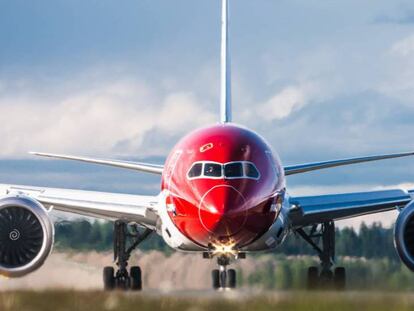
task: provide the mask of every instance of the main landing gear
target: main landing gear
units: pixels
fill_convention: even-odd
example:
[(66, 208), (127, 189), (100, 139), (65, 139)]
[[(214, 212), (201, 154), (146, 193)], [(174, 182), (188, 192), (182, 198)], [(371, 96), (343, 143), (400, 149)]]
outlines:
[(346, 286), (346, 271), (344, 267), (336, 267), (332, 272), (332, 268), (334, 264), (335, 256), (335, 226), (333, 221), (323, 223), (320, 225), (313, 225), (308, 233), (302, 228), (296, 230), (297, 233), (309, 244), (317, 251), (321, 262), (320, 268), (315, 266), (308, 268), (307, 283), (308, 289), (329, 289), (344, 290)]
[(116, 271), (113, 267), (105, 267), (103, 271), (104, 290), (111, 290), (117, 289), (124, 290), (132, 290), (137, 291), (142, 290), (142, 274), (140, 266), (132, 266), (128, 273), (128, 261), (133, 250), (154, 231), (147, 229), (142, 233), (139, 232), (137, 225), (130, 226), (126, 223), (122, 221), (116, 221), (114, 225), (114, 259), (118, 268)]

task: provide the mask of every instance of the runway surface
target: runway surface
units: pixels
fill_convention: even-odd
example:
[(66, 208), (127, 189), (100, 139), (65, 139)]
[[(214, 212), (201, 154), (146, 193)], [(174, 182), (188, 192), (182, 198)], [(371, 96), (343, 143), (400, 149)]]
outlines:
[[(61, 253), (55, 252), (41, 269), (26, 277), (18, 279), (10, 279), (0, 278), (0, 311), (57, 311), (134, 310), (203, 311), (211, 310), (218, 311), (225, 310), (238, 311), (293, 310), (298, 311), (327, 310), (331, 311), (352, 310), (376, 311), (389, 310), (414, 310), (414, 294), (409, 293), (359, 292), (304, 292), (264, 291), (259, 288), (217, 292), (210, 289), (210, 271), (215, 265), (214, 261), (203, 260), (200, 256), (188, 255), (177, 253), (167, 256), (158, 252), (138, 253), (132, 262), (139, 262), (145, 272), (144, 283), (144, 291), (140, 293), (124, 292), (107, 293), (102, 291), (102, 267), (112, 262), (112, 254), (88, 253)], [(241, 263), (245, 272), (260, 266), (263, 258), (245, 259)]]
[(180, 311), (205, 311), (209, 310), (220, 311), (256, 311), (279, 310), (311, 311), (315, 310), (322, 311), (358, 311), (413, 310), (414, 306), (414, 295), (406, 293), (374, 293), (348, 292), (342, 293), (326, 292), (260, 292), (238, 291), (224, 292), (202, 291), (175, 291), (165, 292), (148, 290), (141, 293), (123, 293), (119, 292), (107, 293), (100, 291), (12, 291), (0, 292), (0, 310), (5, 311), (65, 311), (126, 310), (152, 311), (157, 310)]

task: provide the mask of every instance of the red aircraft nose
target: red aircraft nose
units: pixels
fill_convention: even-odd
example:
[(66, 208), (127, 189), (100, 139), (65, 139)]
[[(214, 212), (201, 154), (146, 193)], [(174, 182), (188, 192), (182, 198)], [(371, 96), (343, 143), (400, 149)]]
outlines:
[(247, 218), (246, 201), (242, 194), (233, 187), (226, 185), (220, 185), (212, 188), (202, 197), (199, 207), (199, 217), (201, 222), (205, 229), (212, 233), (216, 237), (220, 239), (224, 239), (238, 233), (243, 227)]

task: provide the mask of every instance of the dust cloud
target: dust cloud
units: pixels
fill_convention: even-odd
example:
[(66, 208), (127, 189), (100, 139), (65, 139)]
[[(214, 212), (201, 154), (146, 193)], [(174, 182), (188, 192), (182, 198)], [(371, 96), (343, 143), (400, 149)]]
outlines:
[[(22, 278), (12, 279), (0, 278), (0, 290), (28, 289), (32, 290), (61, 289), (91, 290), (102, 288), (102, 270), (104, 266), (113, 264), (112, 254), (91, 252), (67, 253), (53, 252), (41, 269)], [(145, 289), (155, 289), (163, 291), (189, 289), (197, 290), (211, 288), (211, 270), (217, 267), (215, 260), (207, 260), (202, 258), (201, 254), (187, 254), (176, 252), (169, 256), (157, 251), (143, 253), (138, 252), (131, 257), (130, 265), (140, 265), (143, 271), (143, 281)], [(266, 261), (265, 256), (258, 258), (249, 258), (239, 261), (230, 267), (243, 270), (243, 275), (248, 275)]]

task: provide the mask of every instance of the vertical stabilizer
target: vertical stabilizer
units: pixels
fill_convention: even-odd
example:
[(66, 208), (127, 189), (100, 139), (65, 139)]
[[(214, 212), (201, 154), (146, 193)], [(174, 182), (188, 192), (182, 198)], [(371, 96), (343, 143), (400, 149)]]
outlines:
[(231, 61), (229, 51), (229, 26), (228, 22), (229, 18), (229, 0), (222, 0), (222, 21), (221, 56), (221, 118), (221, 122), (223, 123), (232, 122), (231, 99)]

